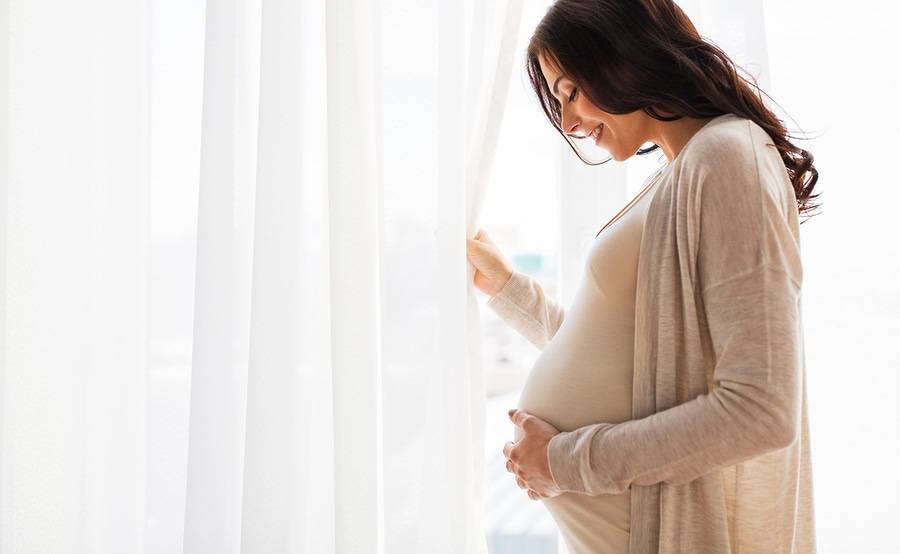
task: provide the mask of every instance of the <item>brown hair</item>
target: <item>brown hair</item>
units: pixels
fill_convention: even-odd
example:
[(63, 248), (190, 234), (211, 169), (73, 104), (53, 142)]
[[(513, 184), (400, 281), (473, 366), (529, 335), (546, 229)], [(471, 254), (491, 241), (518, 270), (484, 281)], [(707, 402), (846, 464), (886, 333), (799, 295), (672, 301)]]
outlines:
[[(526, 67), (530, 81), (545, 114), (582, 161), (590, 165), (600, 165), (586, 161), (561, 129), (560, 106), (543, 76), (538, 59), (539, 53), (575, 83), (590, 102), (611, 114), (626, 114), (640, 109), (657, 120), (671, 121), (686, 117), (706, 118), (730, 113), (752, 120), (766, 131), (779, 151), (793, 186), (801, 216), (820, 206), (809, 202), (820, 195), (811, 193), (819, 177), (811, 153), (792, 144), (783, 122), (763, 103), (758, 85), (737, 73), (738, 67), (721, 48), (703, 39), (685, 13), (670, 0), (557, 0), (550, 6), (531, 37), (526, 53)], [(660, 147), (655, 145), (637, 151), (638, 155), (647, 154)], [(674, 116), (667, 117), (660, 114), (659, 109)]]

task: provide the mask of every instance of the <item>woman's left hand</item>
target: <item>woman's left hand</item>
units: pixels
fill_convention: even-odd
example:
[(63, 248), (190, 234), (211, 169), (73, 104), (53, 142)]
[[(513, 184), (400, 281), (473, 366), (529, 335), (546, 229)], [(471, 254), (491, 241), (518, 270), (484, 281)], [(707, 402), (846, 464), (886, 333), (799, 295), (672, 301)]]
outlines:
[(507, 442), (503, 449), (503, 454), (507, 457), (506, 470), (516, 475), (516, 481), (520, 488), (528, 490), (528, 496), (534, 500), (557, 496), (562, 493), (554, 481), (549, 467), (548, 446), (551, 439), (560, 432), (557, 428), (538, 417), (521, 410), (510, 410), (510, 419), (523, 430), (524, 436), (517, 442)]

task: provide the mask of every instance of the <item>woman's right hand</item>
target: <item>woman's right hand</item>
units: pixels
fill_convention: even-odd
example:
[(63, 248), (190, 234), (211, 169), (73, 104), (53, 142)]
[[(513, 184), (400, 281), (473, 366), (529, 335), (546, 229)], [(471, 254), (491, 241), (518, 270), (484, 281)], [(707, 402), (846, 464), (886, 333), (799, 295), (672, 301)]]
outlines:
[(513, 271), (512, 265), (503, 255), (495, 243), (483, 229), (479, 229), (473, 238), (467, 240), (467, 257), (475, 268), (474, 285), (485, 294), (492, 296), (496, 295), (503, 287), (512, 275)]

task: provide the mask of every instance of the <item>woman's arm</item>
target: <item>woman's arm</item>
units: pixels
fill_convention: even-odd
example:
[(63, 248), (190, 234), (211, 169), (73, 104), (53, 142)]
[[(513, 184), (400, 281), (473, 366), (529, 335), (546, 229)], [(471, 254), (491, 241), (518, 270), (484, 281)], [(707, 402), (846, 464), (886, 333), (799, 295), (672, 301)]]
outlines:
[(497, 313), (499, 317), (539, 349), (543, 349), (556, 333), (564, 318), (564, 308), (546, 294), (538, 282), (529, 275), (513, 270), (512, 275), (500, 291), (488, 300), (487, 305)]

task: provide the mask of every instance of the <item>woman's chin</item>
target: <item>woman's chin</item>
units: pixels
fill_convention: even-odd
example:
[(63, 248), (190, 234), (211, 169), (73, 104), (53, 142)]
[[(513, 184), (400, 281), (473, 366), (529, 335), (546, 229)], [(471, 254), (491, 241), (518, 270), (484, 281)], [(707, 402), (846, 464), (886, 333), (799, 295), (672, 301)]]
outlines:
[(608, 149), (610, 156), (615, 160), (621, 162), (625, 161), (629, 159), (636, 154), (636, 151), (629, 154), (624, 154), (628, 151), (617, 149)]
[(600, 146), (608, 153), (611, 158), (617, 161), (623, 161), (624, 158), (621, 156), (621, 152), (611, 144), (607, 143)]

